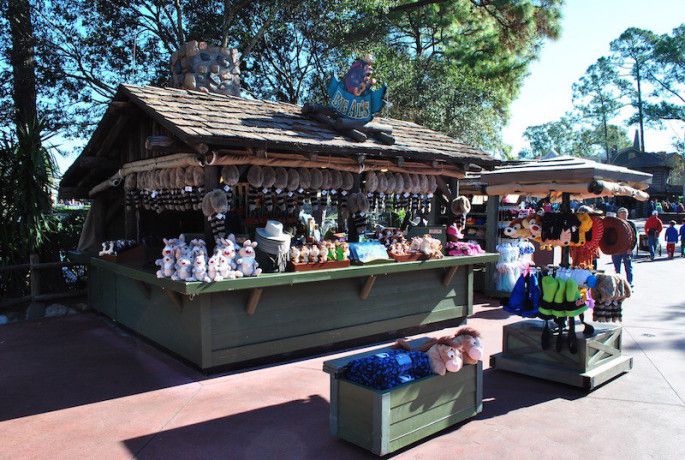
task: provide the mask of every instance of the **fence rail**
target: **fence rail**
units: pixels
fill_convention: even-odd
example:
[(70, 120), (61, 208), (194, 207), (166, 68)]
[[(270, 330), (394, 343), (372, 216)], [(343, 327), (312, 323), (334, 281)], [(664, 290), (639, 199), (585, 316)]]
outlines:
[(38, 255), (33, 254), (29, 258), (29, 263), (4, 266), (0, 266), (0, 273), (7, 272), (15, 272), (25, 270), (29, 270), (29, 295), (0, 300), (0, 309), (6, 308), (27, 302), (38, 301), (45, 301), (76, 297), (81, 296), (86, 294), (86, 289), (75, 289), (77, 290), (45, 294), (41, 294), (41, 277), (40, 273), (42, 270), (77, 266), (87, 266), (87, 264), (69, 261), (59, 262), (40, 262)]

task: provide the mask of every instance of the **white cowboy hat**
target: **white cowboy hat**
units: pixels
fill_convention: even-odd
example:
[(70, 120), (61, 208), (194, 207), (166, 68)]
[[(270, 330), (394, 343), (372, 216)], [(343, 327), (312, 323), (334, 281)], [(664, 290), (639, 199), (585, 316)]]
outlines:
[(283, 224), (277, 221), (273, 220), (268, 220), (266, 224), (265, 228), (256, 228), (256, 235), (263, 239), (281, 242), (289, 242), (292, 237), (288, 234), (283, 232)]

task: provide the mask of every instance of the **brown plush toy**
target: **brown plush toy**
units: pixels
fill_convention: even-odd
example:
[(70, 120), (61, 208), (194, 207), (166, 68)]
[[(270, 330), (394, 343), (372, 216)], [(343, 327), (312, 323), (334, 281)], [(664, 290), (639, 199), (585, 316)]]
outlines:
[(461, 232), (465, 227), (466, 215), (470, 212), (471, 208), (471, 204), (469, 200), (466, 196), (460, 196), (451, 201), (451, 209), (452, 213), (455, 217), (455, 224)]

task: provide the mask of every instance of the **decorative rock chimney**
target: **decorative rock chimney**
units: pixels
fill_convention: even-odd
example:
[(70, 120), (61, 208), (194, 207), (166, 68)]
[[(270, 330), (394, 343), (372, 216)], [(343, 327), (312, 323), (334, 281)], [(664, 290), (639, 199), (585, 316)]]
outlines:
[(206, 42), (200, 42), (193, 40), (183, 45), (180, 50), (174, 53), (171, 58), (172, 86), (178, 88), (235, 96), (240, 96), (240, 74), (238, 53), (236, 49), (232, 49), (220, 47), (209, 47)]

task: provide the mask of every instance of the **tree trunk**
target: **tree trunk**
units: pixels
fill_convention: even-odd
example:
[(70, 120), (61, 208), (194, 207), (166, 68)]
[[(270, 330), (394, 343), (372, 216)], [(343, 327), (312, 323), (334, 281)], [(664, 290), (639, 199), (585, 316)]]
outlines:
[(35, 41), (31, 19), (31, 7), (28, 0), (8, 0), (7, 7), (7, 17), (10, 25), (11, 45), (9, 52), (10, 60), (13, 70), (13, 84), (14, 116), (17, 128), (33, 123), (37, 119), (36, 84), (35, 69), (36, 65), (35, 58)]
[(643, 152), (645, 151), (644, 144), (645, 146), (644, 135), (644, 130), (643, 107), (641, 91), (641, 82), (640, 67), (637, 61), (635, 65), (636, 69), (637, 97), (638, 101), (638, 115), (639, 119), (640, 139), (640, 151)]

